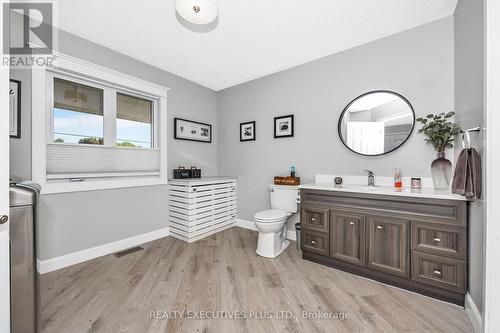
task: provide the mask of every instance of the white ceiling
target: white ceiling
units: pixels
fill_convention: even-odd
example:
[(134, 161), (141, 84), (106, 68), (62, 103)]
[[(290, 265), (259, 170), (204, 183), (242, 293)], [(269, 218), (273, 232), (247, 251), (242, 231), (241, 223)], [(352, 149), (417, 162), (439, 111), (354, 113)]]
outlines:
[(453, 14), (458, 0), (232, 0), (219, 0), (219, 18), (216, 26), (211, 31), (195, 32), (180, 23), (175, 14), (174, 0), (58, 0), (56, 12), (58, 24), (60, 28), (212, 89), (219, 90), (301, 64), (392, 34)]

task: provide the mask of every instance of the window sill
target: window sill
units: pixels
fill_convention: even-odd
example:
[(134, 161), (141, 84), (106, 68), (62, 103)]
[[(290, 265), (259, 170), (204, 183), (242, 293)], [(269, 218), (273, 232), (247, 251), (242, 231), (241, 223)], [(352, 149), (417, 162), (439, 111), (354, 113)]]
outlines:
[(157, 176), (139, 177), (131, 177), (109, 178), (104, 179), (92, 178), (79, 182), (71, 182), (67, 179), (48, 179), (46, 183), (41, 190), (41, 194), (51, 194), (75, 192), (105, 190), (125, 188), (162, 185), (166, 185), (168, 182), (166, 177)]

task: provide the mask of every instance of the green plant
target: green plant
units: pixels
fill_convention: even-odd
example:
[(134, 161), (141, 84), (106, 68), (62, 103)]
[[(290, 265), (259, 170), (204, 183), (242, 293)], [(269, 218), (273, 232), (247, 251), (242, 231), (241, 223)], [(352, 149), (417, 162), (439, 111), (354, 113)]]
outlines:
[(138, 147), (138, 146), (132, 143), (127, 141), (124, 141), (120, 143), (117, 143), (117, 146), (126, 147)]
[(426, 141), (428, 144), (432, 144), (434, 148), (437, 152), (444, 152), (446, 148), (453, 148), (453, 143), (456, 134), (458, 134), (460, 130), (459, 126), (450, 120), (455, 114), (455, 112), (450, 112), (446, 113), (441, 113), (436, 115), (432, 114), (428, 114), (426, 117), (416, 118), (417, 121), (424, 124), (418, 132), (427, 135)]
[(103, 138), (93, 137), (89, 137), (81, 139), (77, 142), (80, 144), (92, 144), (103, 145)]

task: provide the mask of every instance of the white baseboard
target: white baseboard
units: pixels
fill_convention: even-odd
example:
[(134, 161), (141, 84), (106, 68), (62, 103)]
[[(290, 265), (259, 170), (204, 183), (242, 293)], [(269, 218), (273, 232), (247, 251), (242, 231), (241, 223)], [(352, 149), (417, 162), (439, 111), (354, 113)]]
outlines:
[[(255, 222), (250, 221), (241, 219), (236, 219), (236, 226), (246, 229), (257, 231), (257, 229), (255, 225)], [(286, 238), (290, 240), (296, 241), (296, 235), (295, 230), (287, 230), (287, 234)]]
[(291, 240), (296, 241), (296, 234), (295, 230), (287, 230), (287, 239)]
[(465, 298), (465, 302), (464, 306), (467, 314), (470, 320), (475, 332), (478, 333), (482, 332), (482, 323), (483, 321), (481, 313), (474, 302), (469, 293), (467, 293)]
[(37, 267), (40, 274), (46, 273), (83, 262), (130, 248), (158, 239), (169, 236), (169, 227), (162, 229), (120, 240), (114, 242), (101, 245), (91, 248), (72, 253), (46, 260), (37, 260)]
[(236, 226), (246, 229), (257, 231), (257, 229), (254, 222), (246, 220), (240, 219), (236, 219)]

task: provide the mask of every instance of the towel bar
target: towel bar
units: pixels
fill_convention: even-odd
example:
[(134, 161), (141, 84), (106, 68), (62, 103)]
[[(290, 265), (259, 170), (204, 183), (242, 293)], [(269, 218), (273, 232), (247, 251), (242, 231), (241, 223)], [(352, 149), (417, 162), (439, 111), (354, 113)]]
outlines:
[(480, 132), (481, 130), (481, 126), (477, 126), (477, 127), (470, 128), (465, 130), (461, 129), (463, 130), (460, 130), (460, 133), (469, 132), (469, 133), (472, 132)]

